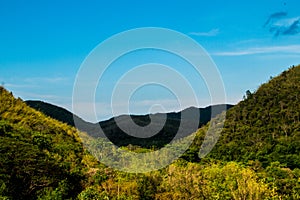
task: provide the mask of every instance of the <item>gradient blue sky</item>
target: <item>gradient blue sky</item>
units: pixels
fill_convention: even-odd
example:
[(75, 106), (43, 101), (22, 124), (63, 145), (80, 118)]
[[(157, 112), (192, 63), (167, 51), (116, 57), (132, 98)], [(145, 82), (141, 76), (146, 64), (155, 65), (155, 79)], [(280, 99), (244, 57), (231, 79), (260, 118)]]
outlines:
[[(254, 91), (261, 84), (267, 81), (270, 76), (275, 76), (292, 65), (300, 64), (300, 0), (223, 1), (219, 0), (205, 1), (198, 0), (188, 1), (49, 1), (0, 1), (0, 82), (16, 96), (25, 100), (32, 99), (37, 99), (72, 109), (72, 94), (74, 80), (82, 62), (92, 49), (101, 42), (113, 35), (129, 29), (144, 27), (161, 27), (175, 30), (186, 34), (201, 44), (210, 55), (216, 64), (223, 78), (227, 96), (227, 102), (234, 104), (241, 100), (246, 90)], [(171, 104), (169, 92), (152, 86), (132, 97), (136, 102), (132, 106), (131, 113), (147, 113), (152, 103), (166, 102), (166, 111), (176, 110), (176, 106)], [(109, 118), (110, 101), (98, 99), (99, 119)], [(211, 102), (204, 100), (210, 98), (203, 95), (199, 106), (207, 106)], [(90, 120), (89, 112), (83, 118)], [(148, 51), (140, 57), (151, 55)], [(192, 75), (186, 78), (193, 80)], [(185, 106), (189, 106), (187, 101)]]

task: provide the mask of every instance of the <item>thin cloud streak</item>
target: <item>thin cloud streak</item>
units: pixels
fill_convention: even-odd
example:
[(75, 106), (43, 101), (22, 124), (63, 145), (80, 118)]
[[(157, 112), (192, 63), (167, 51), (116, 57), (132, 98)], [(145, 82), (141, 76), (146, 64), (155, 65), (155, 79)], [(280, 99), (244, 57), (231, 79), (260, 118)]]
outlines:
[(8, 88), (37, 88), (37, 86), (36, 85), (26, 84), (17, 84), (7, 83), (3, 82), (3, 85)]
[(15, 90), (14, 95), (23, 98), (21, 99), (30, 100), (37, 99), (41, 100), (50, 101), (61, 99), (63, 98), (62, 96), (47, 94), (43, 94), (27, 92), (20, 91), (16, 91)]
[(274, 26), (289, 26), (293, 24), (294, 22), (295, 21), (299, 19), (300, 17), (300, 16), (296, 16), (298, 17), (287, 18), (279, 20), (273, 23)]
[(23, 81), (27, 82), (31, 82), (29, 83), (36, 82), (51, 83), (58, 83), (63, 82), (68, 80), (67, 78), (63, 77), (30, 77), (32, 78), (27, 78)]
[(207, 32), (190, 32), (189, 35), (200, 36), (210, 37), (217, 36), (220, 32), (220, 30), (218, 29), (213, 29)]
[(236, 56), (251, 55), (260, 54), (277, 53), (281, 53), (296, 54), (300, 54), (300, 45), (289, 45), (285, 46), (278, 46), (262, 47), (248, 48), (248, 49), (232, 51), (220, 52), (213, 53), (212, 55), (219, 56)]

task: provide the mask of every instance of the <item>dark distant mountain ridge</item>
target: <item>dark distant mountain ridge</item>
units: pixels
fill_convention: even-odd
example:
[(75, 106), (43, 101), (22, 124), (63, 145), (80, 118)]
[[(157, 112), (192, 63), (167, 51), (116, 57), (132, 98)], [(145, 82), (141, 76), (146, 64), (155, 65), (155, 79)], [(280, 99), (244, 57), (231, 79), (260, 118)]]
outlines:
[[(180, 125), (184, 123), (186, 128), (180, 132), (178, 138), (182, 138), (196, 131), (200, 127), (206, 124), (212, 118), (224, 111), (230, 109), (234, 105), (225, 104), (210, 106), (203, 108), (190, 107), (179, 112), (161, 113), (141, 115), (123, 115), (96, 123), (87, 122), (66, 109), (41, 101), (26, 101), (27, 105), (37, 110), (42, 112), (46, 115), (72, 126), (75, 126), (74, 119), (76, 122), (76, 126), (79, 130), (87, 132), (90, 136), (97, 137), (106, 137), (116, 145), (119, 146), (136, 145), (149, 148), (150, 147), (161, 147), (171, 142), (177, 133)], [(144, 132), (139, 134), (151, 134), (152, 129), (147, 129), (147, 126), (152, 122), (153, 127), (162, 127), (160, 131), (152, 136), (147, 138), (136, 137), (129, 135), (127, 130), (123, 130), (118, 126), (117, 122), (123, 124), (122, 127), (127, 127), (130, 131), (135, 131), (135, 125), (145, 127)], [(200, 116), (198, 121), (194, 122), (198, 118), (195, 116)], [(132, 119), (135, 124), (130, 123)], [(157, 120), (151, 121), (151, 118)], [(165, 115), (166, 119), (163, 120)], [(100, 130), (99, 124), (101, 128)]]

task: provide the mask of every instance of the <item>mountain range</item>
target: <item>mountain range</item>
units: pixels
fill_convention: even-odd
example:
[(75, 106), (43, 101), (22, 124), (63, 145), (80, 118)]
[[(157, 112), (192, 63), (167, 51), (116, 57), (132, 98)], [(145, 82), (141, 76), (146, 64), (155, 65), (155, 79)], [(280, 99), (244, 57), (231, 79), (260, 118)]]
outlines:
[[(182, 131), (178, 139), (185, 137), (194, 132), (200, 127), (204, 125), (219, 114), (233, 107), (233, 105), (227, 104), (215, 105), (202, 108), (190, 107), (179, 112), (161, 113), (141, 115), (120, 115), (107, 120), (101, 121), (98, 123), (91, 123), (84, 120), (67, 110), (63, 108), (45, 102), (29, 100), (24, 102), (29, 106), (37, 110), (54, 119), (56, 119), (69, 125), (75, 127), (74, 119), (76, 122), (77, 128), (82, 131), (86, 132), (93, 137), (106, 137), (116, 145), (118, 146), (137, 145), (143, 147), (162, 147), (170, 142), (175, 136), (181, 123), (185, 123), (187, 128)], [(150, 129), (145, 127), (151, 123), (153, 127), (161, 127), (154, 136), (145, 138), (137, 138), (126, 133), (132, 132), (136, 129), (135, 124), (144, 128), (140, 136), (154, 134), (151, 132), (155, 132), (154, 128)], [(121, 123), (125, 130), (119, 127)], [(194, 124), (197, 126), (189, 126), (189, 124)], [(136, 133), (137, 136), (140, 133)], [(101, 130), (99, 127), (100, 124)]]

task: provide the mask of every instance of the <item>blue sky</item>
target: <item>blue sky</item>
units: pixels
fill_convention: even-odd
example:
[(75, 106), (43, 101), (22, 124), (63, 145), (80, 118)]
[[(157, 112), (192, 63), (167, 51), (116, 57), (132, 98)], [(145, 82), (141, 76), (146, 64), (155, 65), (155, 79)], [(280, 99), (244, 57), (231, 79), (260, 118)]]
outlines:
[[(10, 1), (0, 1), (0, 82), (15, 95), (25, 100), (30, 99), (37, 99), (59, 105), (71, 110), (73, 86), (77, 73), (85, 57), (101, 42), (117, 33), (131, 29), (143, 27), (161, 27), (171, 29), (186, 34), (203, 46), (212, 58), (221, 73), (227, 96), (226, 102), (234, 104), (241, 100), (246, 90), (254, 91), (261, 84), (267, 81), (270, 76), (275, 76), (292, 65), (300, 64), (300, 0), (224, 1), (218, 0), (206, 1), (197, 0), (193, 1), (61, 1)], [(173, 102), (174, 96), (171, 92), (155, 86), (149, 86), (142, 89), (132, 96), (131, 113), (146, 113), (152, 109), (151, 105), (156, 105), (160, 102), (165, 102), (165, 109), (158, 108), (153, 111), (164, 111), (179, 110)], [(110, 117), (110, 101), (101, 94), (108, 92), (100, 87), (97, 97), (97, 114), (99, 119), (105, 119)], [(200, 99), (199, 106), (206, 106), (210, 104), (208, 95), (204, 92)], [(148, 57), (155, 57), (157, 53), (146, 51), (137, 58), (146, 61)], [(186, 78), (191, 80), (191, 84), (196, 87), (204, 84), (194, 80), (192, 73), (187, 73)], [(119, 101), (119, 114), (123, 112), (123, 104)], [(135, 57), (130, 57), (124, 63), (132, 63)], [(90, 120), (91, 113), (86, 113), (83, 118)], [(175, 61), (168, 64), (173, 65), (180, 63)], [(183, 106), (189, 106), (188, 99)], [(111, 71), (111, 76), (117, 71)]]

